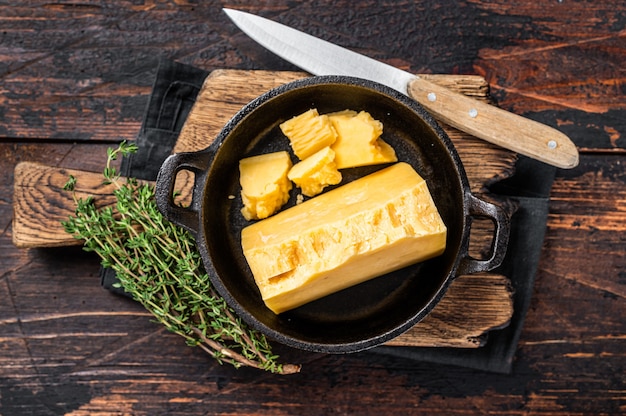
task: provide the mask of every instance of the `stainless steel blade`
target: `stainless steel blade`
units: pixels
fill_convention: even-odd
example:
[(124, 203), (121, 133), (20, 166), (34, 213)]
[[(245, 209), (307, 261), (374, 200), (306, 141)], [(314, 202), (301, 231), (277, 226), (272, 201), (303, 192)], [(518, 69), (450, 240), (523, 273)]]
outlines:
[(343, 75), (362, 78), (377, 82), (407, 94), (407, 84), (416, 77), (415, 75), (368, 57), (262, 17), (231, 9), (223, 10), (235, 24), (245, 33), (264, 47), (282, 58), (314, 75)]
[(232, 9), (223, 10), (242, 31), (264, 47), (286, 60), (314, 75), (339, 75), (363, 78), (388, 86), (409, 96), (418, 102), (439, 120), (468, 133), (492, 143), (562, 168), (572, 168), (578, 164), (579, 156), (575, 144), (563, 133), (553, 128), (450, 90), (418, 76), (267, 19)]

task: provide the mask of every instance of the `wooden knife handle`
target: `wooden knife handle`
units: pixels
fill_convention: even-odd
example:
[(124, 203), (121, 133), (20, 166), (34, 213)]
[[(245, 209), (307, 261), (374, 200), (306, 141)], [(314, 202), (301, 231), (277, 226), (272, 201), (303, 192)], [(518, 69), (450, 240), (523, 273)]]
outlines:
[(438, 119), (452, 126), (489, 142), (560, 168), (572, 168), (578, 165), (579, 157), (577, 148), (566, 135), (551, 127), (452, 91), (418, 76), (408, 84), (408, 94), (417, 101)]

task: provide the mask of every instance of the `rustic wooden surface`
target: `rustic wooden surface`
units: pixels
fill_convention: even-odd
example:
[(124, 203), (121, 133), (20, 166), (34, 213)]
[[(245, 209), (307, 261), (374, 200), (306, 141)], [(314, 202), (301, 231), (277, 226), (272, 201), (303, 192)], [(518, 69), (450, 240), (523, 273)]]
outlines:
[[(62, 222), (74, 213), (75, 205), (72, 194), (62, 189), (71, 174), (77, 179), (76, 197), (92, 196), (99, 207), (114, 206), (113, 186), (103, 186), (101, 173), (53, 167), (31, 162), (22, 162), (15, 167), (14, 177), (12, 237), (14, 245), (23, 248), (58, 247), (83, 244), (64, 231)], [(512, 284), (506, 276), (489, 273), (480, 273), (470, 276), (459, 276), (452, 284), (444, 299), (425, 320), (387, 344), (393, 346), (477, 348), (485, 345), (489, 331), (507, 326), (513, 314)], [(306, 76), (306, 74), (286, 71), (261, 71), (217, 70), (207, 77), (175, 145), (174, 152), (199, 151), (210, 145), (221, 129), (240, 108), (255, 97), (281, 84)], [(496, 147), (452, 128), (445, 127), (454, 141), (468, 171), (470, 186), (478, 193), (489, 183), (513, 174), (516, 155), (507, 150)], [(440, 84), (482, 100), (487, 100), (487, 84), (481, 76), (440, 75), (430, 77)], [(476, 220), (472, 226), (470, 251), (478, 258), (489, 249), (493, 239), (493, 226)], [(176, 188), (180, 193), (179, 198), (190, 201), (193, 185), (192, 175), (177, 174)]]
[[(626, 196), (624, 66), (626, 59), (626, 5), (620, 1), (598, 2), (507, 2), (467, 1), (452, 6), (444, 1), (387, 2), (201, 2), (186, 1), (42, 2), (28, 0), (0, 6), (0, 181), (3, 192), (0, 205), (0, 414), (469, 414), (626, 414), (626, 333), (624, 207)], [(221, 7), (237, 8), (264, 15), (416, 73), (476, 74), (485, 77), (499, 106), (559, 128), (576, 142), (582, 154), (578, 168), (558, 171), (551, 195), (548, 225), (533, 296), (511, 374), (503, 375), (365, 353), (334, 356), (281, 350), (284, 359), (302, 361), (303, 372), (287, 378), (221, 366), (152, 323), (146, 313), (131, 301), (111, 295), (98, 286), (98, 260), (77, 248), (18, 249), (11, 243), (13, 168), (22, 160), (98, 172), (109, 143), (136, 137), (155, 73), (157, 56), (173, 59), (207, 69), (296, 70), (244, 37), (220, 12)]]
[[(64, 231), (61, 222), (74, 212), (75, 204), (71, 194), (62, 190), (70, 174), (78, 179), (78, 197), (92, 195), (101, 206), (110, 205), (114, 200), (111, 195), (113, 187), (102, 187), (101, 173), (59, 168), (28, 162), (17, 164), (15, 171), (13, 203), (14, 207), (13, 230), (13, 241), (16, 246), (24, 248), (57, 247), (78, 243)], [(210, 73), (204, 82), (173, 149), (174, 153), (200, 151), (209, 146), (232, 116), (252, 99), (282, 84), (306, 77), (307, 73), (287, 71), (216, 70)], [(487, 186), (513, 175), (517, 158), (515, 153), (483, 141), (449, 126), (442, 126), (452, 140), (463, 162), (472, 192), (476, 194), (487, 193)], [(489, 101), (488, 85), (481, 76), (443, 75), (423, 75), (423, 77), (440, 85), (482, 101)], [(488, 250), (493, 236), (492, 227), (484, 227), (472, 226), (472, 235), (480, 237), (473, 248), (477, 254)], [(185, 170), (178, 174), (177, 186), (180, 201), (189, 201), (194, 179)]]

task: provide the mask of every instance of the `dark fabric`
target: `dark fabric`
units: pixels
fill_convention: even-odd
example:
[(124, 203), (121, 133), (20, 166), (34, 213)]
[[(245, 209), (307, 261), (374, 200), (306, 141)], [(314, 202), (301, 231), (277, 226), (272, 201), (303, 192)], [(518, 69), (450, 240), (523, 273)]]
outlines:
[[(510, 241), (506, 258), (497, 272), (509, 277), (514, 290), (514, 315), (508, 327), (490, 332), (485, 346), (475, 349), (396, 347), (378, 347), (369, 352), (431, 362), (454, 365), (500, 373), (510, 373), (523, 323), (531, 299), (535, 275), (540, 257), (549, 205), (549, 194), (555, 173), (554, 168), (524, 157), (519, 160), (514, 177), (496, 184), (491, 190), (495, 195), (516, 200), (520, 204), (513, 217)], [(137, 139), (139, 152), (121, 166), (124, 174), (144, 179), (155, 179), (161, 164), (171, 152), (181, 128), (208, 73), (192, 67), (172, 62), (161, 62), (143, 124)], [(115, 274), (105, 269), (102, 274), (102, 283), (105, 288), (120, 292), (114, 288)]]
[(162, 163), (171, 152), (173, 147), (206, 77), (208, 72), (183, 64), (166, 61), (162, 61), (159, 66), (141, 129), (136, 140), (139, 151), (127, 159), (123, 159), (122, 170), (123, 174), (141, 179), (155, 180), (159, 169)]
[(491, 191), (497, 195), (516, 200), (519, 205), (512, 219), (511, 235), (506, 257), (501, 266), (495, 271), (510, 278), (513, 289), (514, 314), (508, 327), (489, 332), (486, 345), (476, 349), (438, 348), (381, 347), (372, 350), (378, 353), (424, 361), (455, 365), (498, 373), (508, 373), (512, 371), (515, 354), (526, 314), (528, 310), (533, 290), (534, 282), (543, 244), (549, 207), (549, 196), (556, 170), (555, 168), (522, 156), (518, 162), (514, 176), (492, 187)]
[[(208, 72), (186, 65), (169, 61), (163, 61), (159, 64), (152, 92), (146, 110), (141, 129), (135, 141), (138, 147), (138, 151), (130, 157), (123, 159), (121, 169), (122, 175), (148, 180), (155, 180), (162, 163), (171, 152), (175, 144), (181, 129), (192, 107), (206, 77)], [(115, 273), (112, 269), (101, 268), (100, 273), (101, 283), (103, 287), (116, 293), (125, 295), (124, 290), (113, 287), (117, 281)]]

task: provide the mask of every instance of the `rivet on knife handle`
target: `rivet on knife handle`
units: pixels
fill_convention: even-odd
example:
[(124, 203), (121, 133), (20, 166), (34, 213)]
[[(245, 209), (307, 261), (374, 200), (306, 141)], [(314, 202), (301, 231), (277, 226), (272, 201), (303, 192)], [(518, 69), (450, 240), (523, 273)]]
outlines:
[(437, 85), (420, 77), (417, 77), (408, 84), (408, 94), (440, 120), (446, 123), (487, 141), (560, 168), (572, 168), (578, 165), (579, 159), (577, 148), (566, 135), (551, 127), (468, 97)]

